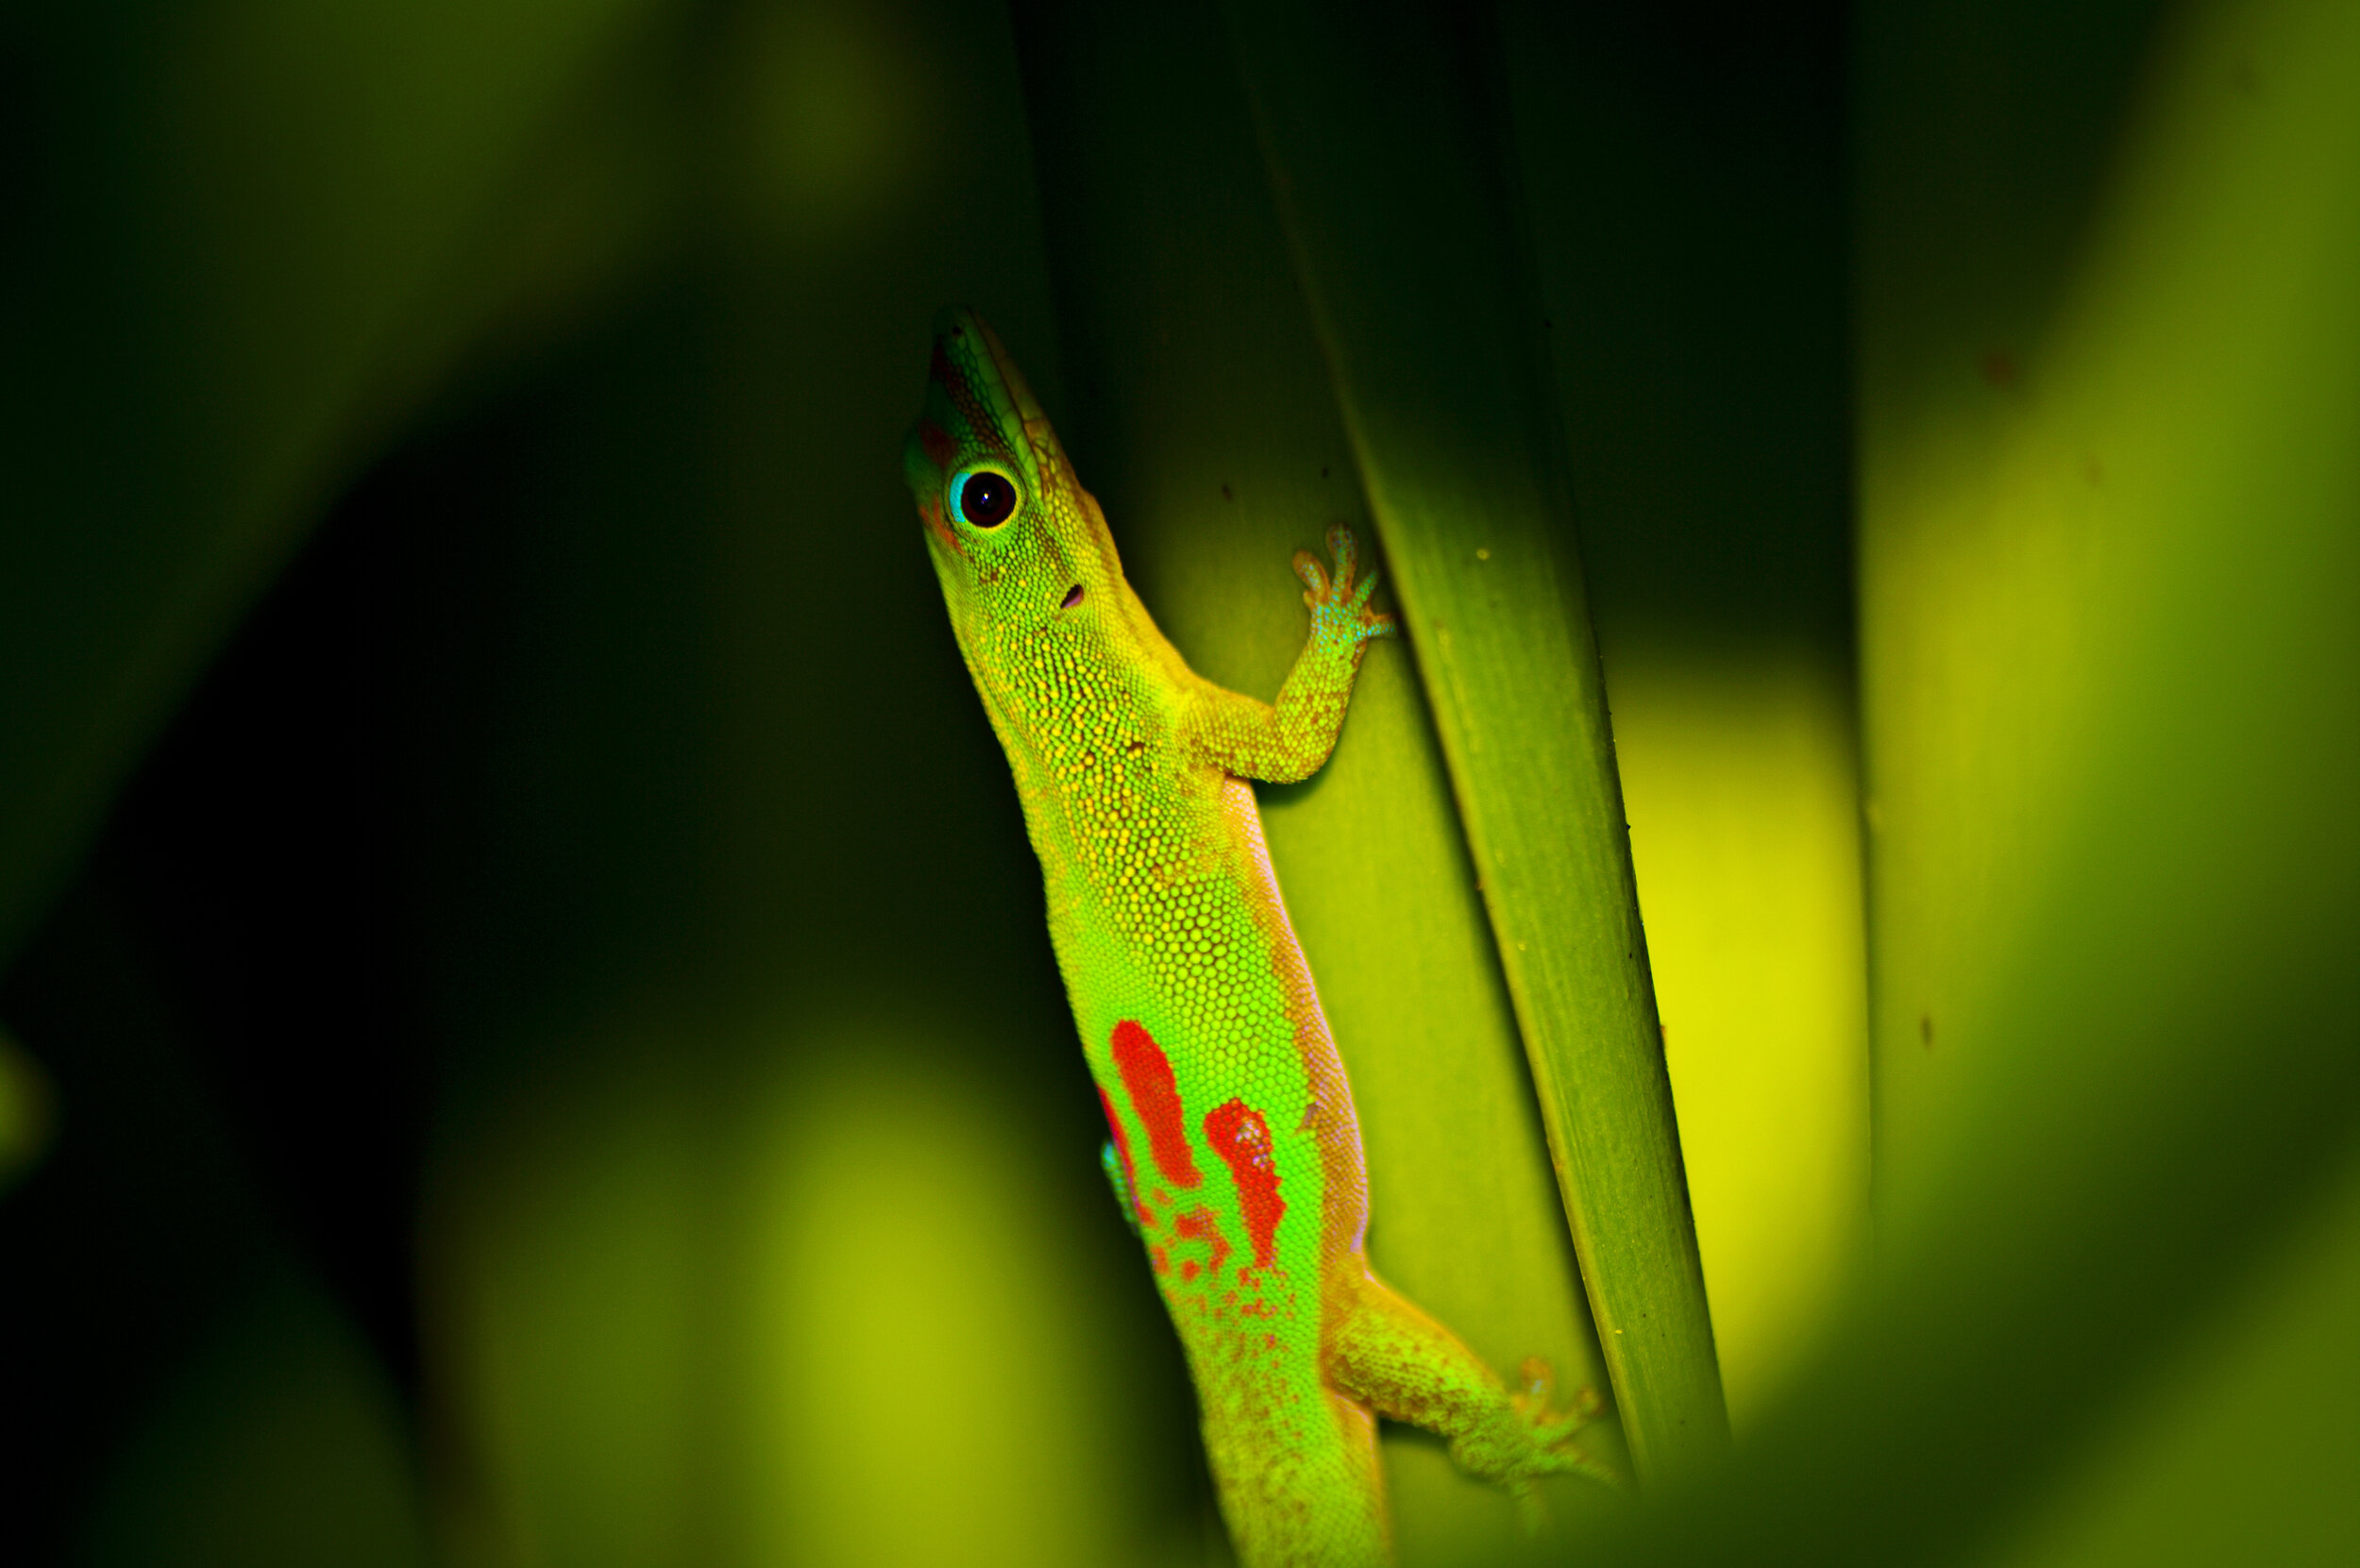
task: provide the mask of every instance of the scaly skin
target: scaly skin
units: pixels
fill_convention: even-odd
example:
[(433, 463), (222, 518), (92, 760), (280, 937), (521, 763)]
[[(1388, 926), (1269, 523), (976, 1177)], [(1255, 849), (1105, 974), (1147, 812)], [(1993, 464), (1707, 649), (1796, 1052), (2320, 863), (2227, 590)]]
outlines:
[(1332, 575), (1299, 551), (1311, 633), (1273, 706), (1215, 686), (1189, 670), (1126, 582), (1100, 508), (1078, 482), (1046, 418), (993, 333), (969, 312), (940, 317), (923, 413), (905, 448), (905, 468), (962, 652), (1010, 764), (1046, 884), (1050, 929), (1085, 1051), (1113, 1133), (1105, 1161), (1186, 1348), (1223, 1512), (1246, 1568), (1365, 1568), (1391, 1560), (1374, 1417), (1405, 1420), (1445, 1436), (1460, 1467), (1526, 1494), (1531, 1477), (1597, 1468), (1567, 1441), (1596, 1406), (1587, 1390), (1572, 1412), (1550, 1412), (1546, 1367), (1526, 1362), (1526, 1391), (1511, 1395), (1458, 1338), (1369, 1273), (1364, 1254), (1368, 1183), (1345, 1073), (1272, 873), (1251, 781), (1292, 782), (1315, 772), (1333, 749), (1366, 644), (1395, 632), (1356, 576), (1352, 535), (1331, 528)]

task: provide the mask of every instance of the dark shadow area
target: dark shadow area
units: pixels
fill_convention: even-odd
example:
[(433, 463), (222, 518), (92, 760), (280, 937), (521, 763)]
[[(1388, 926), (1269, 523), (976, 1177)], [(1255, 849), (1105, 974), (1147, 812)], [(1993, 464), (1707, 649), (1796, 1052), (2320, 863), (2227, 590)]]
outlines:
[(361, 1325), (401, 1388), (414, 1392), (418, 1366), (411, 1282), (413, 1196), (430, 1083), (417, 1013), (386, 715), (388, 589), (399, 575), (396, 539), (362, 508), (328, 525), (271, 594), (122, 795), (93, 854), (0, 986), (0, 1014), (57, 1081), (60, 1118), (56, 1148), (0, 1209), (0, 1244), (9, 1260), (0, 1302), (9, 1560), (46, 1561), (58, 1552), (110, 1456), (231, 1294), (278, 1247), (290, 1245)]
[(1849, 8), (1821, 0), (1796, 7), (1756, 0), (1688, 0), (1666, 6), (1510, 4), (1500, 8), (1506, 64), (1537, 280), (1561, 402), (1583, 568), (1609, 664), (1629, 632), (1688, 644), (1804, 644), (1849, 664), (1852, 611), (1846, 52)]

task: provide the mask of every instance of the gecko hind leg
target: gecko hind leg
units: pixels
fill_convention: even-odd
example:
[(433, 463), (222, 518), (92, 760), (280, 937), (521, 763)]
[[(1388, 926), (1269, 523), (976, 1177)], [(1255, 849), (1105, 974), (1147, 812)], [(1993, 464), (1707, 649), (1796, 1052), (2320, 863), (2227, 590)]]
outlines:
[(1379, 1413), (1445, 1437), (1454, 1461), (1469, 1474), (1503, 1486), (1515, 1499), (1526, 1528), (1537, 1528), (1543, 1517), (1532, 1481), (1559, 1474), (1581, 1474), (1621, 1490), (1625, 1482), (1612, 1470), (1582, 1452), (1571, 1441), (1600, 1408), (1595, 1391), (1584, 1389), (1565, 1410), (1551, 1410), (1555, 1378), (1544, 1361), (1529, 1357), (1522, 1366), (1524, 1388), (1512, 1393), (1456, 1335), (1391, 1288), (1363, 1273), (1344, 1314), (1328, 1335), (1325, 1368), (1331, 1386), (1367, 1403)]

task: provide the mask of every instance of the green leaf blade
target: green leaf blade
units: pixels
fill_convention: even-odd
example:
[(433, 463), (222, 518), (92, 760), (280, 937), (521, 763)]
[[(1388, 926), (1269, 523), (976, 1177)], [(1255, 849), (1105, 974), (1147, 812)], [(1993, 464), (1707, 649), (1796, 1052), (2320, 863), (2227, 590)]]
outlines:
[(1412, 14), (1390, 31), (1305, 5), (1230, 12), (1272, 169), (1433, 710), (1534, 1076), (1604, 1355), (1640, 1477), (1649, 1484), (1704, 1462), (1727, 1444), (1727, 1422), (1642, 933), (1595, 653), (1572, 548), (1564, 472), (1504, 155), (1491, 42), (1436, 15)]

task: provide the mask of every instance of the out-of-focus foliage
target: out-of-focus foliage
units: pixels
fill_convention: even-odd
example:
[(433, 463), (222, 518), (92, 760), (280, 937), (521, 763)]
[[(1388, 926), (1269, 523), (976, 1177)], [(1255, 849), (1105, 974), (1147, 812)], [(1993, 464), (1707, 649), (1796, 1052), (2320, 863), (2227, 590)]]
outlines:
[[(1656, 1561), (1906, 1560), (1989, 1545), (2063, 1465), (2106, 1474), (2082, 1448), (2153, 1358), (2190, 1357), (2193, 1325), (2318, 1206), (2352, 1144), (2359, 839), (2344, 800), (2360, 739), (2360, 19), (2346, 7), (2291, 1), (2195, 8), (2160, 34), (2102, 168), (2101, 194), (2063, 276), (1995, 288), (1952, 253), (1991, 177), (1922, 181), (1957, 151), (1950, 95), (1973, 96), (1952, 15), (1891, 8), (1862, 34), (1862, 627), (1880, 1221), (1876, 1275), (1838, 1319), (1828, 1350), (1719, 1493), (1690, 1502), (1630, 1556)], [(2301, 1561), (2355, 1535), (2350, 1493), (2325, 1489), (2274, 1518), (2238, 1499), (2222, 1509), (2260, 1528), (2254, 1557)], [(2052, 1527), (2138, 1554), (2160, 1532), (2118, 1512), (2178, 1445), (2131, 1450), (2085, 1525), (2051, 1494)], [(2318, 1350), (2303, 1324), (2343, 1293), (2341, 1268), (2314, 1257), (2259, 1365)], [(1944, 278), (1969, 295), (2018, 301), (2017, 337), (1978, 338)], [(2029, 9), (1982, 17), (1981, 47), (2019, 59), (2045, 24)], [(2283, 1440), (2309, 1474), (2319, 1428), (2293, 1410)], [(2000, 174), (2014, 167), (2004, 143), (1982, 152)], [(2200, 1554), (2215, 1526), (2175, 1548)]]
[(51, 1134), (52, 1092), (46, 1073), (6, 1032), (0, 1032), (0, 1189), (10, 1184), (42, 1155)]
[(1100, 1305), (1124, 1283), (1102, 1252), (1073, 1244), (1104, 1211), (1060, 1189), (1035, 1111), (960, 1058), (1005, 1054), (958, 1024), (905, 1016), (874, 1000), (791, 1009), (745, 1032), (743, 1074), (721, 1092), (676, 1064), (715, 1051), (686, 1018), (646, 1017), (615, 1042), (610, 1071), (518, 1107), (452, 1172), (437, 1216), (436, 1319), (451, 1390), (477, 1444), (481, 1484), (463, 1523), (468, 1558), (488, 1562), (1104, 1563), (1138, 1554), (1140, 1478), (1126, 1364), (1137, 1353)]
[(2292, 1565), (2347, 1562), (2360, 1546), (2360, 1506), (2352, 1499), (2349, 1479), (2360, 1466), (2360, 1435), (2343, 1416), (2360, 1397), (2360, 1354), (2352, 1327), (2360, 1311), (2360, 1162), (2348, 1158), (2325, 1201), (2295, 1218), (2290, 1231), (2138, 1373), (2128, 1394), (2104, 1413), (2088, 1447), (2060, 1466), (2027, 1516), (2003, 1526), (1984, 1560), (2006, 1568), (2065, 1568), (2252, 1560)]
[(407, 413), (482, 321), (484, 278), (460, 274), (553, 119), (641, 25), (648, 6), (618, 0), (311, 6), (247, 0), (187, 5), (126, 3), (13, 6), (0, 32), (0, 121), (10, 144), (0, 453), (9, 491), (0, 540), (0, 949), (13, 950), (88, 840), (112, 791), (238, 615), (388, 424)]
[[(1102, 497), (1147, 602), (1208, 675), (1267, 694), (1300, 632), (1287, 552), (1369, 508), (1214, 7), (1149, 18), (951, 0), (309, 8), (216, 0), (192, 6), (19, 6), (0, 25), (0, 126), (11, 140), (0, 405), (0, 935), (14, 946), (0, 1013), (29, 1064), (0, 1057), (0, 1557), (31, 1562), (685, 1563), (1222, 1560), (1177, 1352), (1110, 1199), (1012, 790), (951, 644), (895, 464), (936, 306), (972, 302), (1003, 329)], [(1737, 1459), (1658, 1507), (1558, 1487), (1549, 1558), (1600, 1561), (2342, 1562), (2356, 1554), (2353, 1138), (2354, 751), (2360, 733), (2360, 26), (2336, 0), (1862, 5), (1727, 4), (1500, 7), (1495, 90), (1555, 383), (1572, 493)], [(1503, 1365), (1538, 1349), (1570, 1378), (1601, 1378), (1508, 1001), (1413, 660), (1380, 647), (1329, 770), (1265, 800), (1274, 857), (1360, 1093), (1375, 1193), (1375, 1260)], [(1509, 1511), (1414, 1435), (1386, 1440), (1409, 1565), (1510, 1555)], [(1878, 1234), (1863, 1265), (1870, 1042)], [(1852, 601), (1846, 421), (1858, 442), (1859, 598)], [(1869, 784), (1864, 924), (1853, 759)]]
[(314, 1289), (283, 1270), (265, 1273), (200, 1338), (135, 1436), (122, 1448), (95, 1503), (79, 1559), (97, 1568), (143, 1568), (162, 1561), (200, 1568), (301, 1568), (329, 1561), (359, 1568), (420, 1568), (435, 1560), (396, 1402), (380, 1366), (346, 1319)]

